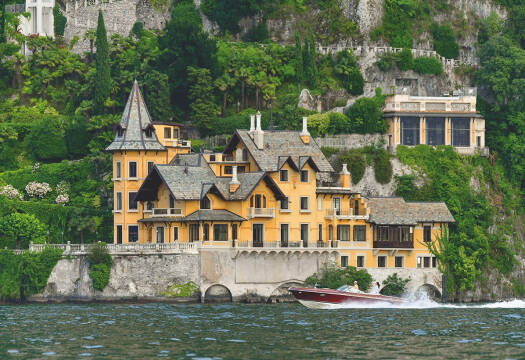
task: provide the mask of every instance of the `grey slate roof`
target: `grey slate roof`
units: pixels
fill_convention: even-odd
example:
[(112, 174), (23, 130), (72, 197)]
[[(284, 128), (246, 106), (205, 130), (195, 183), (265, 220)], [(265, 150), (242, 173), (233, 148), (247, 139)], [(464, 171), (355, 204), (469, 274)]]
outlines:
[[(165, 147), (159, 143), (152, 125), (150, 116), (139, 88), (137, 81), (135, 80), (129, 97), (120, 121), (116, 128), (123, 132), (122, 136), (118, 136), (118, 130), (113, 142), (106, 148), (106, 151), (133, 150), (165, 150)], [(151, 128), (151, 136), (147, 138), (145, 129)]]
[(418, 203), (405, 202), (403, 198), (397, 197), (368, 197), (367, 204), (370, 211), (370, 222), (381, 225), (415, 225), (421, 222), (456, 222), (444, 202), (416, 202)]
[(237, 130), (230, 143), (235, 140), (235, 134), (242, 141), (262, 171), (278, 171), (286, 159), (290, 157), (293, 162), (299, 170), (310, 158), (318, 168), (320, 172), (332, 172), (333, 168), (330, 164), (313, 138), (311, 138), (309, 144), (304, 144), (298, 131), (264, 131), (264, 145), (263, 149), (259, 150), (250, 136), (248, 130)]
[(197, 221), (232, 221), (237, 222), (246, 221), (246, 219), (227, 210), (214, 210), (200, 209), (185, 217), (184, 217), (182, 221), (188, 221), (186, 222)]

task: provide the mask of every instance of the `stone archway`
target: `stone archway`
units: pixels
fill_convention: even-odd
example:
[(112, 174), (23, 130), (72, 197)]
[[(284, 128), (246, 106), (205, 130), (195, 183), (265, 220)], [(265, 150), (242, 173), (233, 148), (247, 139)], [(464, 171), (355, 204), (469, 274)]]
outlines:
[(421, 298), (427, 296), (432, 300), (437, 301), (441, 301), (442, 297), (441, 293), (437, 287), (431, 284), (426, 283), (418, 287), (415, 293), (416, 298)]
[(232, 296), (231, 292), (228, 288), (220, 284), (216, 284), (209, 287), (206, 291), (204, 297), (204, 302), (209, 303), (213, 303), (232, 302)]
[(304, 283), (299, 280), (292, 280), (282, 284), (276, 288), (268, 298), (266, 302), (269, 303), (293, 302), (297, 300), (288, 292), (288, 288), (293, 287), (302, 287)]

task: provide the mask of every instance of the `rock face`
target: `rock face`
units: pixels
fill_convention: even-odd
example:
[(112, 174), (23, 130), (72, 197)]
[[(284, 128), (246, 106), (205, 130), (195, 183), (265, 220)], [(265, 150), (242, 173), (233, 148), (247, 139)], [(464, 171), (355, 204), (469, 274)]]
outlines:
[(310, 93), (308, 89), (303, 89), (300, 94), (299, 98), (298, 107), (304, 108), (304, 109), (312, 111), (316, 110), (316, 102), (312, 95)]

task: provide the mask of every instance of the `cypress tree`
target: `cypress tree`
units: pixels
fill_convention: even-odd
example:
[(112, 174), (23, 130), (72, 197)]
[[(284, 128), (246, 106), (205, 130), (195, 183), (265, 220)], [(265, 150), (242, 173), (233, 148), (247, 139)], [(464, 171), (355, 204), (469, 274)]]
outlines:
[(310, 73), (311, 86), (314, 87), (317, 85), (318, 76), (317, 61), (317, 50), (315, 40), (313, 33), (309, 30), (309, 50), (308, 48), (309, 54), (309, 60), (311, 68)]
[(4, 43), (6, 42), (5, 27), (5, 0), (0, 0), (0, 43)]
[(106, 29), (105, 26), (102, 11), (99, 9), (99, 13), (97, 29), (95, 45), (96, 45), (96, 52), (95, 56), (96, 70), (94, 88), (94, 114), (102, 114), (104, 111), (104, 104), (106, 100), (110, 95), (110, 88), (111, 82), (110, 75), (109, 52)]
[(296, 77), (299, 89), (304, 79), (303, 56), (302, 50), (301, 39), (300, 35), (297, 31), (295, 34), (295, 47), (296, 69)]

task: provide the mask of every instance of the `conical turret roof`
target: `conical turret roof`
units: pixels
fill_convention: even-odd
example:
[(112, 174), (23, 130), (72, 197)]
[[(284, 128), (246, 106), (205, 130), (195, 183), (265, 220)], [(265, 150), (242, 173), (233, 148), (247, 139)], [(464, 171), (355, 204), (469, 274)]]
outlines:
[(120, 122), (117, 126), (115, 140), (105, 149), (108, 151), (131, 150), (165, 150), (165, 148), (158, 140), (153, 127), (150, 116), (139, 88), (138, 82), (135, 80), (129, 97), (123, 113)]

